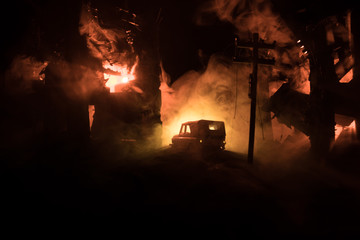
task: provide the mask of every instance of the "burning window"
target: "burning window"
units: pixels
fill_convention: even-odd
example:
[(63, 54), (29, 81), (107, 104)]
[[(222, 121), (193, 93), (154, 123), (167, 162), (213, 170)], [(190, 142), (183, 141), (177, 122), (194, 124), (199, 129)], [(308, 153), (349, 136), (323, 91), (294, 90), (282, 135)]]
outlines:
[(127, 66), (123, 66), (115, 64), (112, 65), (108, 63), (104, 63), (103, 66), (105, 70), (104, 75), (104, 79), (107, 80), (105, 84), (105, 86), (109, 88), (111, 93), (112, 92), (117, 92), (116, 90), (122, 85), (126, 84), (135, 79), (134, 71), (135, 69), (137, 64), (134, 64), (130, 70), (129, 70)]

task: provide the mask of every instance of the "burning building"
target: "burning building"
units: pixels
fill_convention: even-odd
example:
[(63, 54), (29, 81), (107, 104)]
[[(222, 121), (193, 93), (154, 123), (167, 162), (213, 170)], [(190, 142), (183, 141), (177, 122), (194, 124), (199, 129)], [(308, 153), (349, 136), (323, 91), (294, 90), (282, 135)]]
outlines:
[[(180, 238), (196, 237), (241, 238), (248, 232), (251, 236), (310, 236), (348, 236), (359, 231), (359, 198), (358, 145), (342, 155), (331, 154), (339, 164), (320, 164), (307, 156), (309, 148), (317, 159), (324, 159), (332, 146), (358, 141), (359, 103), (359, 9), (346, 0), (337, 5), (314, 0), (292, 1), (272, 0), (126, 1), (99, 0), (79, 1), (10, 1), (6, 7), (11, 16), (1, 15), (4, 35), (1, 39), (3, 48), (0, 81), (0, 113), (0, 147), (4, 221), (18, 230), (23, 227), (25, 233), (49, 230), (52, 234), (62, 232), (68, 223), (82, 235), (98, 228), (101, 236), (110, 229), (119, 234), (169, 237), (181, 232)], [(224, 124), (219, 130), (218, 147), (226, 151), (183, 152), (175, 153), (167, 148), (173, 136), (177, 134), (182, 123), (200, 125), (200, 118)], [(256, 167), (246, 164), (246, 157), (252, 139)], [(218, 127), (207, 125), (208, 133)], [(199, 144), (207, 141), (201, 138), (194, 138)]]
[[(260, 58), (274, 58), (274, 66), (259, 66), (257, 94), (255, 142), (266, 145), (272, 142), (282, 142), (295, 131), (308, 137), (313, 150), (322, 154), (328, 150), (341, 130), (358, 120), (358, 108), (353, 104), (357, 99), (357, 11), (350, 3), (338, 9), (322, 10), (320, 2), (292, 4), (281, 1), (197, 1), (191, 8), (185, 3), (170, 4), (160, 0), (151, 3), (122, 1), (117, 3), (96, 1), (81, 2), (65, 1), (49, 3), (27, 2), (21, 9), (28, 8), (29, 12), (19, 12), (18, 26), (26, 22), (26, 29), (14, 38), (18, 39), (7, 52), (3, 85), (3, 90), (13, 96), (21, 92), (31, 95), (32, 102), (41, 106), (37, 111), (43, 112), (37, 120), (36, 132), (52, 138), (70, 136), (74, 139), (116, 139), (120, 142), (150, 142), (157, 146), (167, 146), (182, 122), (203, 119), (224, 121), (227, 127), (227, 149), (243, 153), (247, 152), (250, 113), (249, 84), (252, 62), (234, 63), (234, 34), (241, 42), (248, 41), (256, 32), (263, 44), (277, 43), (270, 49), (261, 49), (258, 53)], [(237, 55), (250, 59), (253, 53), (248, 49), (237, 49)], [(31, 66), (29, 71), (22, 66)]]
[[(138, 19), (126, 2), (120, 3), (115, 7), (110, 3), (65, 1), (48, 3), (41, 3), (36, 1), (19, 6), (20, 9), (28, 7), (28, 13), (15, 21), (24, 20), (23, 24), (28, 26), (29, 32), (25, 32), (23, 37), (24, 41), (21, 46), (11, 43), (18, 48), (12, 54), (9, 50), (8, 68), (4, 78), (3, 91), (10, 96), (26, 95), (35, 99), (33, 105), (40, 109), (41, 115), (36, 117), (40, 123), (34, 134), (38, 136), (43, 135), (52, 140), (68, 138), (81, 141), (91, 138), (104, 140), (116, 136), (115, 140), (150, 142), (154, 146), (158, 146), (155, 141), (161, 127), (160, 116), (160, 99), (158, 78), (159, 72), (157, 50), (149, 47), (155, 43), (155, 35), (148, 33), (156, 28), (156, 22), (146, 25), (144, 19)], [(17, 51), (21, 52), (21, 57), (12, 58), (10, 54), (16, 56)], [(17, 9), (16, 13), (22, 14)], [(27, 17), (31, 20), (29, 24)]]
[[(295, 104), (293, 109), (285, 112), (292, 114), (299, 110), (304, 112), (296, 117), (294, 116), (286, 118), (290, 121), (298, 122), (302, 120), (302, 125), (297, 127), (309, 136), (313, 152), (317, 153), (321, 155), (327, 152), (340, 133), (334, 129), (346, 127), (352, 122), (356, 122), (358, 111), (357, 107), (352, 103), (357, 101), (354, 97), (352, 91), (357, 91), (356, 76), (357, 49), (356, 45), (359, 45), (357, 36), (358, 13), (356, 9), (347, 2), (336, 9), (330, 7), (325, 11), (319, 11), (324, 9), (320, 2), (315, 2), (312, 6), (297, 10), (296, 14), (289, 16), (287, 12), (280, 8), (280, 13), (287, 21), (296, 36), (300, 39), (298, 41), (309, 59), (309, 80), (310, 90), (308, 96), (298, 96), (299, 94), (291, 94), (293, 100), (303, 98), (301, 102), (302, 108)], [(270, 102), (276, 102), (277, 95), (283, 95), (282, 101), (287, 101), (282, 87), (272, 98)], [(280, 104), (284, 107), (288, 104)], [(288, 90), (286, 94), (290, 94)]]
[[(358, 101), (352, 91), (357, 91), (356, 76), (356, 44), (357, 12), (350, 3), (346, 3), (340, 8), (323, 10), (320, 2), (297, 4), (285, 4), (281, 1), (210, 1), (205, 4), (196, 23), (206, 26), (213, 13), (223, 22), (231, 23), (235, 28), (233, 32), (243, 41), (245, 47), (250, 47), (251, 33), (258, 33), (261, 40), (260, 44), (276, 42), (276, 46), (269, 50), (258, 50), (259, 57), (275, 57), (274, 67), (259, 66), (258, 75), (259, 81), (256, 110), (256, 125), (257, 131), (255, 140), (260, 146), (275, 141), (283, 142), (286, 137), (301, 132), (301, 139), (307, 138), (312, 151), (316, 156), (324, 156), (330, 149), (339, 135), (339, 129), (355, 126), (358, 110), (353, 103)], [(163, 104), (162, 115), (165, 132), (170, 132), (186, 120), (209, 118), (225, 121), (228, 127), (229, 149), (245, 153), (248, 142), (249, 113), (250, 101), (247, 97), (248, 81), (252, 81), (250, 77), (254, 54), (250, 50), (237, 50), (235, 52), (236, 62), (248, 59), (248, 64), (235, 64), (225, 61), (218, 56), (213, 55), (204, 71), (192, 71), (182, 76), (169, 88), (162, 83)]]

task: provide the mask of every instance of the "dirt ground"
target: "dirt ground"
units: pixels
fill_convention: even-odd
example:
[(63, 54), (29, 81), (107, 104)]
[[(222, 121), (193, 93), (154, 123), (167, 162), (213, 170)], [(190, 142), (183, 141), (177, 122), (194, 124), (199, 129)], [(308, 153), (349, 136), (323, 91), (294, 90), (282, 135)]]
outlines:
[(165, 148), (139, 153), (139, 149), (119, 144), (100, 144), (92, 141), (82, 144), (61, 141), (8, 148), (1, 151), (1, 197), (2, 201), (1, 216), (2, 220), (1, 229), (15, 237), (20, 235), (53, 237), (88, 236), (109, 236), (140, 239), (144, 238), (185, 239), (239, 239), (246, 236), (263, 238), (273, 236), (286, 238), (323, 237), (348, 238), (360, 233), (360, 191), (359, 144), (354, 144), (335, 149), (321, 161), (310, 157), (306, 152), (290, 159), (255, 159), (253, 165), (248, 165), (246, 156), (229, 151), (215, 152), (177, 152), (170, 148)]

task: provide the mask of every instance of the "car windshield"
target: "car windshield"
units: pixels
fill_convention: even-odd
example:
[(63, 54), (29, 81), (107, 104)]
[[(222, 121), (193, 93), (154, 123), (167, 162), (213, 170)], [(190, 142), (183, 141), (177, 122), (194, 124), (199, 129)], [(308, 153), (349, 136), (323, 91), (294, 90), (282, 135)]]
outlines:
[(180, 131), (180, 134), (190, 134), (191, 132), (190, 125), (183, 124)]

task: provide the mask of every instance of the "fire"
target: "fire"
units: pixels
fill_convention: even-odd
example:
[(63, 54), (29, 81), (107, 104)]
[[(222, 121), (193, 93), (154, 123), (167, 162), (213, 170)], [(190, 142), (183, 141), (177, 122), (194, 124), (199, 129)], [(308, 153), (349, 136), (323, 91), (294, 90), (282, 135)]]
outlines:
[(129, 70), (127, 66), (121, 66), (123, 65), (105, 63), (103, 66), (105, 70), (104, 75), (104, 79), (106, 79), (107, 80), (105, 84), (106, 87), (110, 88), (110, 92), (112, 93), (117, 92), (119, 88), (117, 87), (126, 84), (135, 79), (135, 73), (134, 75), (135, 69), (137, 64), (134, 64), (130, 70)]
[(347, 83), (351, 82), (351, 81), (353, 78), (353, 69), (352, 69), (342, 77), (339, 82), (342, 83)]
[(344, 127), (338, 124), (336, 124), (335, 127), (335, 142), (337, 140), (344, 128)]
[[(81, 35), (84, 35), (87, 41), (87, 46), (93, 56), (102, 61), (102, 65), (104, 70), (104, 78), (106, 81), (105, 86), (110, 89), (110, 93), (121, 92), (124, 86), (131, 81), (135, 79), (135, 71), (138, 61), (138, 57), (133, 46), (133, 34), (134, 26), (138, 27), (137, 23), (134, 23), (136, 15), (134, 14), (128, 14), (127, 18), (121, 19), (121, 24), (119, 26), (110, 28), (102, 21), (99, 18), (97, 9), (92, 8), (90, 4), (84, 4), (81, 11), (79, 31)], [(132, 86), (138, 92), (142, 90), (137, 90)]]
[(339, 137), (339, 136), (344, 134), (345, 135), (350, 136), (350, 138), (356, 135), (356, 121), (354, 120), (347, 126), (342, 126), (338, 124), (335, 125), (335, 142)]
[(352, 122), (348, 127), (348, 128), (351, 132), (355, 132), (356, 130), (356, 124), (355, 120), (353, 121)]
[(93, 118), (95, 113), (95, 105), (90, 105), (88, 106), (89, 118), (89, 124), (90, 132), (92, 127), (93, 122)]

